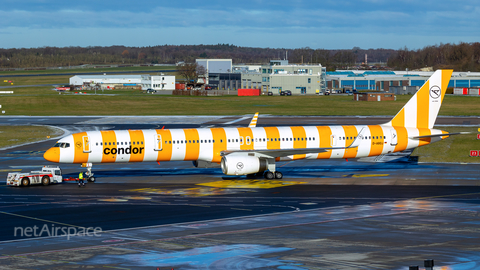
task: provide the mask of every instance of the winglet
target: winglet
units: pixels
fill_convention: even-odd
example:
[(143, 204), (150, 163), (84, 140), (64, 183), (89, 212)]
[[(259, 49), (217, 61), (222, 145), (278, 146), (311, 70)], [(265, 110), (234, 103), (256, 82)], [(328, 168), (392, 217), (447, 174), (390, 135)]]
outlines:
[(256, 127), (258, 116), (258, 114), (260, 113), (256, 112), (251, 121), (248, 127), (250, 128), (255, 127)]
[(354, 148), (359, 146), (361, 142), (362, 138), (363, 140), (363, 136), (362, 134), (365, 128), (362, 128), (354, 140), (347, 148)]

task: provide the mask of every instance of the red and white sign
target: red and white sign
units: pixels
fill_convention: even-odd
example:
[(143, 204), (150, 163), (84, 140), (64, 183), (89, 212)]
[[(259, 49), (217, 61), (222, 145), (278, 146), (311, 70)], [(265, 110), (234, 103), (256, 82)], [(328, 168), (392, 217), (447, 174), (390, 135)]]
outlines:
[(479, 139), (480, 141), (480, 134), (477, 134), (477, 139)]
[(470, 156), (473, 157), (478, 157), (479, 153), (479, 151), (477, 150), (470, 150)]

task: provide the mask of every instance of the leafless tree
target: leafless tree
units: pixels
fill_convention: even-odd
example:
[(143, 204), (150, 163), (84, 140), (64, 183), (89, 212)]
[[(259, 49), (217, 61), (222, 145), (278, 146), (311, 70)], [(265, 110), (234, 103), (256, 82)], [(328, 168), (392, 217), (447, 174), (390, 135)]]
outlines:
[(181, 65), (178, 70), (178, 73), (187, 80), (187, 83), (192, 83), (196, 86), (198, 78), (198, 73), (197, 71), (198, 67), (197, 63), (186, 63), (182, 65)]

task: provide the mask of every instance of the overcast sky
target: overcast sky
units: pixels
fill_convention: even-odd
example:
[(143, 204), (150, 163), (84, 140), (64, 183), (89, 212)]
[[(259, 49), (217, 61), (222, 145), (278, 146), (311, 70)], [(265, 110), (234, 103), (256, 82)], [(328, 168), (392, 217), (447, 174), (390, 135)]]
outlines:
[(24, 48), (50, 46), (105, 46), (116, 45), (135, 46), (215, 44), (224, 43), (250, 47), (291, 48), (309, 47), (315, 49), (385, 48), (398, 49), (407, 46), (410, 50), (443, 43), (476, 42), (480, 40), (480, 0), (464, 0), (460, 1), (444, 0), (319, 0), (308, 1), (298, 0), (250, 0), (236, 1), (216, 0), (212, 1), (182, 0), (161, 1), (145, 0), (132, 1), (120, 0), (84, 0), (76, 1), (54, 0), (1, 0), (0, 5), (0, 48)]

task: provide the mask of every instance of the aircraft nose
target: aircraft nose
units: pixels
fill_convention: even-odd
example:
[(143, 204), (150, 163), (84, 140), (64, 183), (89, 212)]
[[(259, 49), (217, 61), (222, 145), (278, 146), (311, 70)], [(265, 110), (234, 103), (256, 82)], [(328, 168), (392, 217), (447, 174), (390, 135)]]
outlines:
[(58, 163), (60, 159), (60, 149), (57, 147), (53, 147), (55, 148), (51, 148), (46, 151), (43, 156), (47, 161), (54, 162)]

